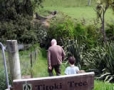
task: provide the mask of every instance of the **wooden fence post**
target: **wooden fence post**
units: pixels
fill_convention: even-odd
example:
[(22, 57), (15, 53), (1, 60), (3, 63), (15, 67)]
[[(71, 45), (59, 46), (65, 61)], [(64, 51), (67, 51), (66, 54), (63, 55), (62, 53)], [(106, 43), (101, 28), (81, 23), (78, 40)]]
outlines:
[(21, 79), (21, 76), (20, 63), (18, 49), (18, 47), (17, 40), (7, 40), (7, 44), (8, 54), (9, 63), (10, 69), (11, 78), (12, 80), (17, 79)]
[(33, 56), (31, 52), (30, 55), (30, 61), (31, 73), (31, 79), (33, 76), (32, 72), (33, 60)]

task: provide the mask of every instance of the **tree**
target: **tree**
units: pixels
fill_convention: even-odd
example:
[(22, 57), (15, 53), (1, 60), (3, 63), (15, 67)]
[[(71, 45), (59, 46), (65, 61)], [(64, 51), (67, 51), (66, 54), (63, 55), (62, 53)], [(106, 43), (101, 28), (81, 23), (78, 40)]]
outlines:
[(40, 6), (43, 0), (0, 0), (0, 17), (1, 15), (0, 20), (3, 19), (15, 19), (12, 17), (15, 17), (15, 14), (23, 14), (32, 16), (34, 11), (37, 6)]
[(107, 42), (105, 30), (105, 24), (104, 26), (105, 20), (105, 14), (108, 8), (111, 7), (114, 11), (114, 0), (97, 0), (97, 3), (96, 10), (98, 18), (100, 18), (101, 22), (101, 30), (103, 37), (104, 42), (106, 43)]
[(0, 0), (0, 41), (2, 41), (2, 42), (8, 39), (17, 39), (19, 42), (30, 43), (33, 41), (37, 41), (37, 37), (36, 32), (37, 31), (33, 30), (33, 26), (32, 26), (31, 22), (33, 15), (33, 14), (35, 10), (35, 8), (37, 8), (42, 5), (41, 4), (43, 0)]

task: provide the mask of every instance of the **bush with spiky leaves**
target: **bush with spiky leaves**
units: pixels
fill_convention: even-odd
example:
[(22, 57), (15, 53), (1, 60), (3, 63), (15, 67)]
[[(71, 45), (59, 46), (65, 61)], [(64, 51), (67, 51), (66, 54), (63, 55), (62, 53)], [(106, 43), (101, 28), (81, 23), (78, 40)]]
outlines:
[(105, 47), (99, 46), (96, 47), (91, 49), (90, 49), (84, 52), (83, 53), (82, 58), (84, 62), (85, 69), (88, 71), (90, 70), (94, 70), (97, 74), (99, 74), (103, 72), (102, 70), (106, 67), (106, 62), (104, 61), (105, 59), (106, 52), (104, 48)]
[(77, 40), (71, 39), (67, 39), (69, 40), (64, 41), (66, 40), (62, 40), (65, 42), (63, 42), (64, 44), (64, 49), (66, 53), (66, 59), (69, 60), (67, 58), (70, 56), (74, 56), (76, 59), (76, 65), (78, 65), (81, 69), (83, 65), (82, 56), (83, 49), (85, 45), (80, 45)]
[(109, 82), (114, 82), (114, 43), (107, 43), (105, 47), (106, 49), (106, 51), (105, 60), (104, 60), (106, 64), (106, 68), (105, 66), (103, 73), (100, 78), (100, 79), (104, 79), (102, 80)]
[(98, 77), (98, 79), (103, 80), (109, 82), (114, 82), (114, 50), (113, 46), (114, 48), (114, 43), (107, 43), (106, 45), (102, 46), (100, 46), (100, 45), (95, 48), (93, 48), (85, 52), (83, 52), (82, 57), (82, 58), (84, 62), (84, 66), (86, 67), (85, 69), (89, 71), (91, 71), (89, 70), (95, 71), (95, 72)]

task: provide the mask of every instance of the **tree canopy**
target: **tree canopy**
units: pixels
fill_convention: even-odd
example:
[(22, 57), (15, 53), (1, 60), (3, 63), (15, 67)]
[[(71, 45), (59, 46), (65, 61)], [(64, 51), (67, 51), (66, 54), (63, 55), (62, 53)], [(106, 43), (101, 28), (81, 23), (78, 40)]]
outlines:
[(29, 15), (32, 16), (34, 11), (37, 6), (40, 6), (43, 0), (0, 0), (0, 17), (1, 15), (0, 20), (5, 20), (3, 19), (7, 20), (11, 19), (14, 20), (15, 19), (17, 14)]
[(104, 29), (105, 18), (105, 14), (108, 8), (111, 7), (114, 12), (114, 0), (97, 0), (97, 3), (96, 10), (98, 18), (100, 18), (102, 26), (101, 24), (101, 31), (103, 35), (104, 42), (107, 42), (106, 38), (105, 27)]
[(0, 0), (0, 41), (4, 42), (5, 41), (9, 39), (15, 39), (19, 41), (17, 42), (26, 43), (32, 43), (30, 42), (36, 41), (36, 36), (35, 32), (36, 32), (33, 28), (31, 24), (31, 22), (35, 8), (38, 8), (41, 4), (43, 0)]

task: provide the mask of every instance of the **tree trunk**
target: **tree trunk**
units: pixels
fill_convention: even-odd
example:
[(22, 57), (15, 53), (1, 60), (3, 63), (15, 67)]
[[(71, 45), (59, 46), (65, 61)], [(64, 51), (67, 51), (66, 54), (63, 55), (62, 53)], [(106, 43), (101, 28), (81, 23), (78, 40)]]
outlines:
[(105, 24), (104, 26), (105, 18), (104, 17), (105, 15), (105, 11), (103, 12), (102, 21), (102, 29), (101, 27), (103, 36), (104, 43), (108, 42), (107, 41), (106, 38), (105, 27), (104, 28)]

